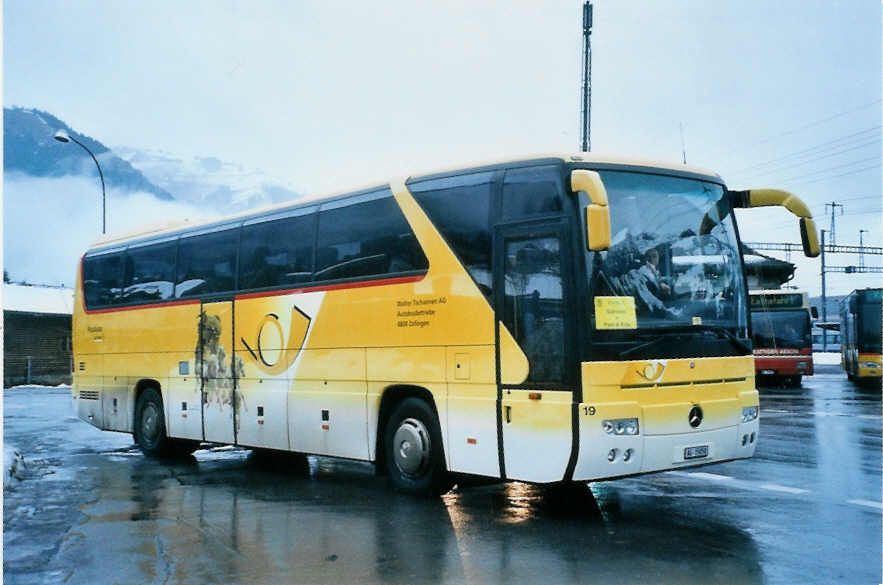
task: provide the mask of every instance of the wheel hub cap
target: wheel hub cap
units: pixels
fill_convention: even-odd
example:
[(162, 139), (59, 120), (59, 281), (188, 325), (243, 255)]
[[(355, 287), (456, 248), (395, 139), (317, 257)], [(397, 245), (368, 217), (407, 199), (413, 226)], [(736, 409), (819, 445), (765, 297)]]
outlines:
[(406, 475), (417, 475), (429, 461), (430, 451), (430, 440), (428, 430), (419, 420), (409, 418), (402, 421), (394, 436), (394, 446), (393, 450), (396, 466)]
[(144, 410), (142, 417), (142, 428), (145, 438), (152, 440), (155, 438), (158, 431), (158, 419), (156, 410), (152, 405), (148, 405)]

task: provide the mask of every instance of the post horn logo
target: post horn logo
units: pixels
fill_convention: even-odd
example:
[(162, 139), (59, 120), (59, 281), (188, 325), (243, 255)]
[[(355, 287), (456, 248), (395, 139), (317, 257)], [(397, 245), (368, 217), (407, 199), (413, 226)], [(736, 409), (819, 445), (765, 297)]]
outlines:
[(667, 361), (655, 361), (646, 363), (643, 368), (639, 368), (635, 371), (640, 377), (650, 382), (655, 382), (661, 379), (667, 364)]

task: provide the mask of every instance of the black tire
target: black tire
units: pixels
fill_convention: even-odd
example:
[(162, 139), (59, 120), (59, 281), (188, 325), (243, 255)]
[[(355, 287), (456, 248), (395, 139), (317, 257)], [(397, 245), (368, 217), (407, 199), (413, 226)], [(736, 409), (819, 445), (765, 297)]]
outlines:
[(147, 388), (139, 397), (136, 405), (134, 423), (134, 438), (139, 447), (145, 455), (159, 458), (188, 456), (199, 447), (199, 442), (187, 440), (177, 440), (167, 437), (162, 400), (159, 391), (153, 388)]
[(451, 477), (446, 468), (441, 434), (437, 416), (433, 410), (424, 400), (417, 398), (407, 398), (398, 404), (386, 422), (384, 436), (384, 450), (391, 483), (396, 490), (406, 493), (423, 496), (436, 496), (447, 492), (453, 485)]
[(797, 376), (793, 376), (792, 380), (793, 382), (793, 386), (798, 388), (802, 386), (802, 375), (795, 375)]

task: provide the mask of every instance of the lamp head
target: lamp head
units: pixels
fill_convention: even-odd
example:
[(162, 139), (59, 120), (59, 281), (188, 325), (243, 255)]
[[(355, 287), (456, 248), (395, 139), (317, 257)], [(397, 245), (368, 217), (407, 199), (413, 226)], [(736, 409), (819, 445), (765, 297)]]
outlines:
[(54, 139), (58, 141), (63, 143), (67, 143), (71, 140), (69, 136), (65, 130), (58, 130), (54, 136)]

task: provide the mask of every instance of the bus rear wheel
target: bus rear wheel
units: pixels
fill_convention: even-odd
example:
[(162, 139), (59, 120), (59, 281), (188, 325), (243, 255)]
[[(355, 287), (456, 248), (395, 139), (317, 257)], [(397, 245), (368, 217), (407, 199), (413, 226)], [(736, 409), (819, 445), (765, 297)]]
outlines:
[(391, 482), (397, 491), (423, 496), (431, 496), (443, 494), (452, 487), (451, 479), (446, 469), (440, 429), (436, 414), (426, 402), (418, 398), (407, 398), (397, 405), (385, 425), (384, 444), (387, 465)]
[(153, 457), (180, 457), (189, 455), (199, 447), (199, 441), (170, 439), (167, 435), (162, 400), (158, 391), (153, 388), (147, 388), (139, 397), (136, 404), (134, 424), (134, 439), (144, 454)]

